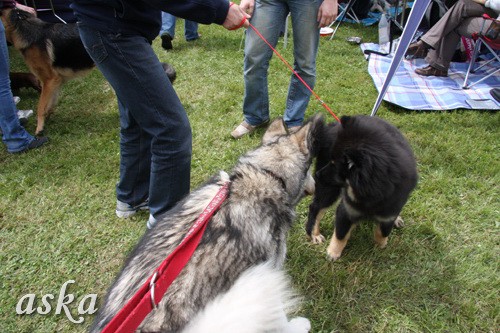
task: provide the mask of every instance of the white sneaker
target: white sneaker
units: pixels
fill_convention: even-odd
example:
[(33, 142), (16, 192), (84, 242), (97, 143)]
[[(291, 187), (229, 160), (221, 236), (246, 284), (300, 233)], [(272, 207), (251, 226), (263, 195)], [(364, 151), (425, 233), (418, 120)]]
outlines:
[(18, 110), (17, 113), (19, 119), (27, 119), (33, 115), (33, 110)]
[(20, 101), (21, 100), (20, 97), (16, 96), (13, 96), (14, 103), (17, 105)]
[(145, 201), (135, 206), (132, 206), (126, 203), (117, 200), (116, 213), (117, 217), (122, 218), (128, 218), (134, 215), (140, 210), (148, 210), (149, 208), (148, 203), (148, 199), (145, 200)]
[(151, 229), (156, 225), (158, 221), (150, 214), (149, 218), (147, 222), (147, 229)]
[(260, 124), (255, 126), (251, 125), (244, 120), (240, 125), (239, 125), (231, 132), (231, 136), (235, 139), (239, 139), (245, 135), (252, 133), (256, 128), (264, 126), (268, 124), (269, 120), (266, 121)]

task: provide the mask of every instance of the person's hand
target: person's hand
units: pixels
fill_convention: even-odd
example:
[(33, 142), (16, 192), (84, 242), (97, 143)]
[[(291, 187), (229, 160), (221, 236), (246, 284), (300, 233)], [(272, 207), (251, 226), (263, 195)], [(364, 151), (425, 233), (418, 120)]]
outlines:
[(329, 26), (330, 24), (334, 22), (337, 17), (338, 13), (338, 1), (336, 0), (324, 0), (319, 9), (318, 14), (317, 20), (320, 28), (323, 27)]
[(229, 30), (234, 30), (238, 29), (242, 27), (247, 27), (250, 25), (248, 20), (251, 16), (244, 11), (238, 4), (231, 3), (227, 16), (222, 26)]
[(241, 0), (240, 5), (239, 5), (242, 10), (251, 16), (253, 13), (255, 5), (255, 0)]
[(15, 8), (17, 8), (23, 11), (29, 12), (31, 14), (35, 16), (37, 16), (36, 11), (34, 8), (30, 7), (17, 3), (16, 4)]

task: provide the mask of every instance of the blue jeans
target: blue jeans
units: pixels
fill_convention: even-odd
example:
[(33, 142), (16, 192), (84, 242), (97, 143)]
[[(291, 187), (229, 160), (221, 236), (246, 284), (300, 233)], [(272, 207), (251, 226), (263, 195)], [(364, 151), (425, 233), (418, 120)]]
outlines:
[[(167, 33), (174, 39), (175, 35), (176, 17), (166, 12), (162, 12), (162, 24), (160, 32), (160, 36), (161, 36)], [(184, 32), (185, 34), (185, 39), (188, 41), (195, 40), (199, 38), (198, 31), (198, 23), (193, 21), (185, 20), (185, 28)]]
[[(319, 29), (317, 19), (318, 10), (323, 0), (256, 0), (254, 12), (250, 22), (274, 48), (277, 44), (280, 33), (283, 28), (287, 15), (291, 13), (294, 49), (294, 69), (310, 87), (314, 88), (316, 73), (316, 59), (319, 42)], [(244, 74), (245, 91), (243, 105), (244, 118), (251, 125), (259, 125), (269, 119), (268, 74), (269, 63), (273, 53), (269, 47), (255, 32), (252, 28), (247, 28), (245, 43)], [(284, 119), (288, 127), (301, 125), (304, 119), (304, 115), (310, 99), (311, 92), (292, 74), (288, 90)], [(287, 70), (283, 64), (283, 70)]]
[(2, 131), (2, 139), (6, 146), (8, 152), (13, 153), (25, 150), (34, 139), (20, 124), (17, 113), (17, 109), (14, 102), (10, 84), (9, 71), (9, 57), (5, 35), (5, 28), (0, 20), (0, 127)]
[(117, 97), (120, 120), (120, 177), (116, 187), (117, 199), (134, 207), (149, 197), (149, 207), (151, 215), (156, 218), (168, 210), (189, 193), (190, 181), (190, 168), (192, 148), (192, 134), (188, 118), (182, 105), (148, 40), (138, 35), (107, 34), (96, 30), (79, 22), (78, 26), (81, 38), (85, 47), (99, 69), (114, 89)]

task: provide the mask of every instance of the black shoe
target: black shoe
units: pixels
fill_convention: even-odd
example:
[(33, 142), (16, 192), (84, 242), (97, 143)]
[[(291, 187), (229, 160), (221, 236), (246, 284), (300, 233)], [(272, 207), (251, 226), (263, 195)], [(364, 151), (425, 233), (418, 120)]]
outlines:
[(29, 146), (20, 152), (25, 152), (29, 150), (35, 149), (40, 147), (49, 141), (47, 137), (35, 137), (33, 141), (28, 145)]
[(172, 41), (172, 37), (168, 34), (165, 34), (161, 36), (162, 43), (161, 44), (162, 48), (166, 50), (169, 50), (173, 49)]
[(493, 98), (498, 102), (500, 103), (500, 88), (494, 88), (490, 90), (490, 93)]
[(46, 137), (41, 137), (35, 136), (34, 140), (24, 149), (20, 151), (14, 152), (12, 153), (17, 154), (19, 154), (27, 152), (27, 151), (41, 147), (43, 145), (48, 142), (48, 138)]
[(28, 118), (22, 117), (23, 118), (19, 118), (20, 125), (23, 127), (27, 127), (26, 126), (28, 122)]

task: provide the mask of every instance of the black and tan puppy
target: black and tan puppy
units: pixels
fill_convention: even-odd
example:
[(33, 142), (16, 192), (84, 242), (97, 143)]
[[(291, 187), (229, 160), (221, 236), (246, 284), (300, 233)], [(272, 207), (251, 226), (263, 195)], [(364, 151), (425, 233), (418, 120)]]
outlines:
[(402, 220), (399, 215), (411, 192), (417, 184), (416, 162), (410, 145), (397, 128), (380, 118), (367, 116), (341, 117), (341, 124), (324, 126), (327, 141), (317, 151), (317, 162), (315, 178), (316, 188), (313, 201), (310, 205), (306, 230), (313, 243), (320, 243), (325, 240), (319, 231), (319, 223), (327, 208), (341, 197), (335, 216), (335, 230), (327, 250), (328, 257), (334, 260), (339, 258), (350, 236), (353, 227), (363, 219), (372, 219), (377, 223), (374, 232), (375, 243), (382, 248), (386, 246), (389, 235), (394, 225), (402, 227)]

